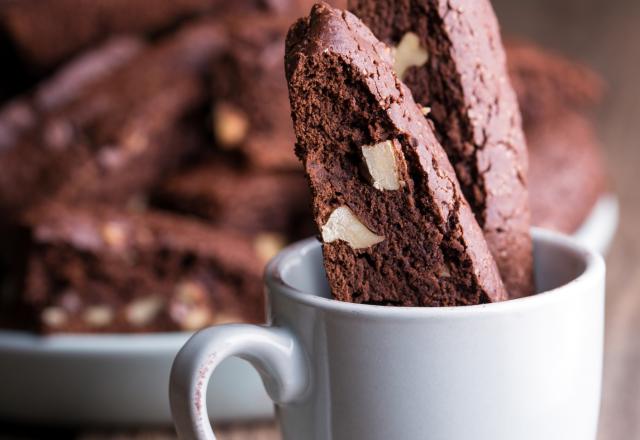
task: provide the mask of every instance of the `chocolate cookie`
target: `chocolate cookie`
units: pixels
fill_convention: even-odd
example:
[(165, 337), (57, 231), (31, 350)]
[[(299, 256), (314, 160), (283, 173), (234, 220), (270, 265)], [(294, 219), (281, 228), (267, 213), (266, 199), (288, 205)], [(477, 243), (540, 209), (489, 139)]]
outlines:
[(230, 14), (243, 15), (257, 13), (299, 16), (307, 10), (312, 2), (308, 0), (173, 0), (168, 1), (144, 0), (22, 0), (0, 2), (0, 41), (5, 41), (3, 55), (10, 51), (18, 54), (22, 61), (33, 69), (42, 70), (56, 65), (76, 53), (113, 35), (132, 34), (145, 34), (153, 37), (192, 17), (207, 15), (218, 17)]
[(586, 67), (549, 50), (543, 49), (525, 41), (516, 39), (508, 39), (505, 44), (507, 59), (508, 72), (519, 102), (525, 130), (530, 126), (551, 121), (560, 116), (566, 111), (572, 111), (589, 114), (602, 98), (604, 87), (602, 80), (598, 75)]
[(310, 16), (297, 22), (288, 33), (285, 62), (296, 138), (296, 151), (306, 170), (313, 194), (315, 219), (322, 235), (325, 267), (333, 295), (340, 300), (362, 303), (407, 306), (436, 306), (478, 304), (506, 299), (506, 293), (482, 233), (461, 191), (452, 168), (430, 125), (409, 92), (393, 72), (390, 53), (354, 15), (319, 4), (312, 9)]
[[(295, 141), (291, 121), (287, 87), (282, 60), (284, 56), (284, 42), (287, 31), (292, 22), (301, 15), (307, 13), (315, 0), (298, 0), (296, 8), (290, 7), (289, 13), (279, 18), (256, 14), (228, 17), (224, 20), (229, 31), (229, 43), (223, 55), (215, 60), (213, 68), (213, 129), (219, 148), (229, 151), (240, 151), (251, 166), (262, 169), (282, 170), (299, 169), (300, 165), (293, 152), (292, 146)], [(330, 4), (346, 4), (346, 0), (334, 0)]]
[(602, 96), (604, 86), (598, 75), (584, 66), (551, 51), (543, 49), (525, 41), (509, 39), (505, 45), (507, 55), (509, 74), (518, 96), (529, 150), (529, 186), (532, 221), (534, 225), (572, 234), (583, 222), (606, 187), (606, 174), (599, 141), (593, 125), (592, 113)]
[(580, 226), (590, 212), (606, 186), (606, 178), (603, 168), (599, 145), (591, 123), (585, 116), (575, 112), (566, 112), (562, 116), (530, 128), (526, 132), (531, 151), (530, 156), (530, 194), (533, 223), (537, 226), (556, 230), (567, 233), (572, 233)]
[(312, 218), (310, 195), (304, 176), (297, 172), (278, 173), (243, 169), (218, 158), (212, 158), (185, 169), (165, 181), (155, 192), (152, 203), (162, 208), (176, 211), (204, 219), (218, 227), (239, 231), (254, 236), (259, 240), (269, 233), (273, 238), (280, 237), (279, 242), (284, 243), (314, 234), (313, 229), (309, 228)]
[(74, 202), (85, 200), (100, 200), (124, 203), (133, 195), (147, 190), (161, 176), (178, 165), (181, 159), (190, 153), (192, 144), (185, 126), (192, 115), (205, 109), (208, 99), (206, 76), (211, 58), (224, 42), (224, 34), (215, 23), (203, 22), (190, 25), (175, 34), (130, 58), (120, 67), (67, 92), (52, 85), (70, 82), (66, 76), (55, 79), (33, 98), (19, 101), (10, 112), (13, 118), (10, 124), (2, 122), (0, 126), (11, 125), (13, 134), (0, 149), (0, 208), (15, 215), (47, 197)]
[[(154, 33), (172, 26), (184, 19), (201, 13), (220, 12), (227, 3), (237, 5), (243, 1), (227, 2), (223, 0), (175, 0), (167, 1), (133, 0), (22, 0), (17, 2), (9, 1), (0, 5), (0, 30), (14, 45), (25, 61), (40, 68), (54, 65), (84, 48), (114, 34)], [(257, 1), (244, 1), (247, 6), (251, 3), (261, 3)], [(272, 2), (264, 1), (265, 5)]]
[(78, 97), (87, 86), (108, 75), (140, 53), (144, 46), (143, 41), (132, 37), (118, 37), (110, 40), (99, 46), (95, 47), (71, 60), (48, 79), (39, 83), (32, 93), (7, 103), (0, 108), (0, 151), (10, 148), (14, 143), (18, 142), (22, 134), (37, 127), (40, 114), (50, 111), (54, 111)]
[(399, 2), (388, 0), (350, 0), (350, 9), (368, 25), (376, 36), (393, 48), (395, 71), (407, 85), (429, 119), (434, 122), (438, 138), (442, 143), (454, 167), (462, 189), (482, 228), (510, 297), (519, 297), (534, 293), (532, 245), (529, 233), (530, 219), (527, 190), (527, 153), (516, 97), (509, 83), (498, 25), (489, 0), (410, 0)]
[(193, 330), (212, 324), (230, 321), (262, 321), (263, 306), (261, 282), (261, 265), (250, 240), (228, 231), (217, 230), (199, 222), (157, 212), (131, 213), (104, 206), (73, 206), (55, 204), (44, 206), (28, 214), (27, 226), (32, 234), (23, 299), (30, 310), (38, 330), (44, 332), (131, 332)]
[(287, 88), (282, 60), (284, 56), (284, 42), (287, 30), (293, 19), (276, 19), (265, 16), (229, 18), (226, 23), (229, 30), (229, 43), (224, 54), (216, 60), (213, 70), (213, 128), (218, 147), (228, 151), (235, 150), (243, 152), (247, 160), (256, 168), (287, 169), (300, 167), (292, 151), (295, 140), (291, 124)]

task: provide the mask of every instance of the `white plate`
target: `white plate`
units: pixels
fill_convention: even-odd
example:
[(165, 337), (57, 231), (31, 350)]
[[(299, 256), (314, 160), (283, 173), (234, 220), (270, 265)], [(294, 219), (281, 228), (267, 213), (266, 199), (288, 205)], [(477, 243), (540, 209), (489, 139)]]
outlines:
[[(16, 421), (84, 425), (90, 424), (121, 425), (167, 424), (171, 422), (168, 400), (168, 380), (172, 360), (179, 349), (189, 337), (189, 333), (176, 333), (141, 335), (89, 335), (41, 337), (21, 332), (0, 331), (0, 419), (12, 419)], [(257, 373), (244, 360), (228, 359), (216, 370), (209, 388), (208, 405), (212, 417), (217, 420), (232, 420), (272, 417), (273, 409)], [(614, 195), (603, 196), (576, 235), (576, 239), (603, 252), (607, 250), (617, 226), (618, 216), (618, 203)]]
[[(140, 335), (76, 335), (42, 337), (21, 332), (1, 331), (0, 336), (0, 419), (9, 419), (21, 422), (38, 422), (56, 424), (141, 425), (168, 424), (171, 420), (168, 402), (168, 384), (170, 369), (174, 356), (191, 334), (175, 333)], [(274, 412), (258, 375), (243, 359), (229, 359), (216, 370), (209, 393), (210, 413), (218, 420), (251, 419), (268, 417)]]

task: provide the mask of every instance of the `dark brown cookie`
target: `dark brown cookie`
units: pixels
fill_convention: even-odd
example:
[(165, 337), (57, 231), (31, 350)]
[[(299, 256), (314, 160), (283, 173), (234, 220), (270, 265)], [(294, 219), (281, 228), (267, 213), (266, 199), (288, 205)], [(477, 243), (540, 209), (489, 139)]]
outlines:
[(454, 167), (464, 193), (484, 232), (510, 297), (520, 297), (533, 293), (533, 267), (531, 238), (529, 234), (530, 218), (527, 191), (527, 152), (516, 98), (507, 76), (504, 53), (496, 18), (488, 0), (350, 0), (350, 9), (368, 25), (376, 36), (394, 49), (396, 70), (435, 125), (436, 132)]
[(574, 232), (586, 218), (606, 187), (606, 177), (597, 136), (588, 118), (576, 112), (565, 112), (562, 116), (531, 127), (525, 132), (530, 146), (530, 169), (529, 173), (532, 220), (535, 225), (568, 233)]
[(549, 50), (543, 49), (525, 41), (516, 39), (508, 39), (505, 44), (507, 59), (508, 72), (519, 102), (525, 130), (530, 126), (551, 121), (560, 116), (566, 111), (574, 111), (588, 114), (601, 101), (604, 88), (603, 81), (596, 73), (584, 66)]
[[(41, 71), (56, 65), (78, 52), (98, 43), (103, 39), (116, 35), (144, 34), (154, 37), (193, 17), (208, 15), (215, 17), (233, 14), (242, 15), (260, 13), (272, 15), (292, 15), (296, 17), (307, 12), (313, 1), (307, 0), (93, 0), (9, 0), (0, 2), (0, 53), (4, 56), (15, 53), (17, 59), (29, 69)], [(346, 3), (346, 0), (336, 0), (337, 3)]]
[[(9, 124), (13, 128), (7, 142), (0, 149), (0, 166), (4, 171), (0, 175), (0, 208), (15, 214), (47, 197), (74, 202), (82, 200), (102, 200), (123, 203), (136, 193), (145, 191), (162, 175), (179, 164), (181, 159), (190, 153), (192, 144), (185, 126), (192, 115), (205, 109), (208, 99), (206, 73), (212, 57), (224, 42), (224, 34), (215, 23), (203, 22), (191, 25), (131, 58), (122, 66), (66, 94), (51, 85), (65, 82), (65, 77), (58, 78), (43, 89), (58, 92), (39, 93), (31, 100), (20, 100), (12, 111), (14, 121)], [(14, 129), (18, 124), (24, 124), (24, 128)]]
[(602, 81), (595, 73), (584, 66), (553, 52), (520, 40), (509, 39), (505, 45), (510, 76), (519, 100), (529, 152), (529, 186), (532, 221), (534, 225), (569, 233), (574, 232), (588, 216), (599, 197), (606, 190), (606, 174), (599, 141), (593, 125), (592, 112), (601, 99), (604, 87)]
[(23, 300), (30, 309), (37, 329), (44, 332), (135, 332), (181, 330), (192, 330), (216, 323), (231, 321), (262, 321), (261, 264), (249, 239), (231, 232), (218, 230), (199, 222), (157, 212), (131, 213), (109, 207), (96, 205), (76, 207), (55, 204), (43, 206), (29, 213), (26, 225), (31, 233), (31, 243), (27, 267)]
[(506, 293), (482, 232), (461, 192), (453, 170), (431, 127), (405, 87), (394, 74), (389, 50), (352, 14), (320, 4), (313, 7), (310, 17), (298, 21), (289, 32), (285, 59), (296, 139), (296, 151), (303, 163), (311, 184), (314, 200), (315, 220), (322, 234), (325, 266), (333, 294), (337, 299), (361, 303), (415, 306), (436, 306), (486, 303), (506, 299)]
[(248, 161), (256, 168), (283, 169), (299, 168), (299, 163), (292, 152), (294, 141), (283, 62), (284, 52), (284, 42), (287, 30), (294, 18), (275, 19), (267, 16), (229, 18), (226, 23), (229, 30), (229, 44), (224, 54), (216, 60), (213, 70), (213, 127), (218, 147), (225, 150), (235, 150), (243, 152)]
[(176, 0), (166, 1), (144, 0), (22, 0), (3, 2), (0, 6), (0, 32), (4, 33), (25, 61), (40, 68), (54, 65), (103, 38), (116, 34), (156, 33), (172, 26), (184, 19), (201, 14), (215, 13), (216, 15), (228, 11), (248, 10), (281, 11), (290, 8), (292, 3), (298, 3), (291, 0), (237, 0), (232, 2), (224, 0)]
[[(245, 15), (228, 17), (224, 20), (228, 29), (229, 43), (223, 55), (216, 59), (213, 68), (213, 127), (218, 147), (225, 150), (242, 152), (249, 163), (255, 168), (280, 170), (299, 169), (300, 165), (293, 152), (292, 146), (295, 141), (291, 121), (287, 87), (282, 60), (284, 56), (284, 40), (290, 25), (299, 16), (307, 13), (313, 4), (314, 0), (298, 0), (295, 7), (289, 7), (289, 13), (278, 18), (262, 14)], [(347, 3), (336, 0), (332, 4)]]
[(202, 218), (218, 227), (240, 231), (259, 238), (269, 233), (274, 238), (279, 237), (282, 243), (302, 238), (314, 234), (311, 225), (311, 197), (306, 181), (302, 173), (295, 172), (279, 173), (243, 169), (219, 158), (211, 158), (192, 167), (187, 168), (168, 179), (154, 192), (153, 203), (157, 206)]

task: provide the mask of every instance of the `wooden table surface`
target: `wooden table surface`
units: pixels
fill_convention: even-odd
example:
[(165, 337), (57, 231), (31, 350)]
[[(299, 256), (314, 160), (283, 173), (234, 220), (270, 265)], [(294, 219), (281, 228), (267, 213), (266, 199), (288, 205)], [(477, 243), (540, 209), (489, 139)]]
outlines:
[[(607, 318), (604, 381), (599, 440), (619, 440), (640, 438), (640, 234), (638, 221), (640, 217), (640, 34), (640, 1), (617, 0), (606, 2), (599, 0), (522, 0), (517, 2), (506, 0), (493, 0), (505, 33), (527, 36), (547, 46), (556, 48), (591, 65), (603, 75), (610, 85), (607, 99), (599, 115), (598, 124), (605, 149), (613, 187), (619, 196), (621, 204), (621, 222), (614, 244), (607, 258), (608, 269), (607, 292)], [(270, 440), (279, 438), (278, 430), (272, 422), (222, 427), (218, 432), (219, 440)], [(78, 435), (63, 431), (57, 432), (56, 438), (73, 438), (85, 440), (175, 439), (172, 430), (156, 431), (89, 432)], [(31, 435), (17, 427), (1, 434), (0, 439), (44, 438), (37, 434)]]

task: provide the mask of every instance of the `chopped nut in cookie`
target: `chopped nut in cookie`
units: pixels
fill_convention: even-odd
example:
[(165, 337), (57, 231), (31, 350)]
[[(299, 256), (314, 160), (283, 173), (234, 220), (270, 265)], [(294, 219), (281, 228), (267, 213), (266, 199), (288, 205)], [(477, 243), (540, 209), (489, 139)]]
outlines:
[(213, 324), (218, 325), (232, 323), (238, 323), (245, 322), (245, 320), (240, 317), (241, 316), (235, 314), (221, 313), (217, 313), (214, 318), (213, 320)]
[(201, 283), (193, 281), (185, 281), (180, 283), (176, 286), (169, 311), (171, 317), (183, 330), (195, 330), (203, 327), (211, 323), (212, 319), (212, 313), (210, 309), (210, 303), (206, 289)]
[(83, 315), (85, 322), (89, 325), (93, 327), (103, 327), (109, 324), (113, 321), (113, 310), (109, 306), (103, 305), (96, 305), (87, 307)]
[(41, 316), (42, 322), (46, 325), (50, 327), (59, 327), (67, 323), (68, 317), (67, 312), (63, 308), (59, 307), (48, 307), (42, 311)]
[(396, 158), (394, 141), (389, 140), (370, 146), (362, 146), (362, 152), (366, 165), (374, 187), (379, 190), (397, 190), (404, 184), (399, 177), (398, 167), (396, 162)]
[(213, 114), (213, 127), (216, 138), (221, 147), (231, 149), (235, 147), (243, 141), (248, 133), (249, 125), (248, 119), (244, 113), (238, 109), (227, 104), (218, 104), (215, 108)]
[(202, 328), (211, 323), (211, 314), (209, 310), (205, 309), (190, 309), (181, 317), (180, 324), (182, 329), (187, 330), (196, 330)]
[(123, 143), (125, 150), (131, 152), (129, 153), (138, 154), (144, 151), (148, 148), (150, 141), (148, 135), (144, 132), (138, 129), (132, 131), (125, 136)]
[(127, 321), (136, 326), (142, 326), (150, 324), (155, 319), (162, 309), (164, 305), (164, 301), (161, 297), (155, 296), (150, 296), (135, 300), (128, 305), (125, 312)]
[(412, 32), (407, 32), (400, 41), (394, 52), (395, 58), (393, 68), (399, 78), (403, 79), (407, 69), (414, 66), (419, 67), (425, 64), (428, 59), (428, 53), (421, 45), (418, 35)]
[(362, 249), (370, 247), (383, 241), (385, 238), (374, 233), (367, 228), (355, 215), (347, 206), (341, 206), (334, 210), (325, 224), (321, 229), (322, 238), (325, 243), (330, 243), (338, 240), (342, 240), (346, 242), (354, 249)]
[(254, 244), (256, 253), (263, 262), (267, 262), (277, 254), (286, 244), (285, 238), (282, 234), (276, 233), (264, 232), (259, 234), (255, 237)]
[(127, 237), (127, 233), (124, 226), (120, 223), (111, 221), (104, 224), (101, 233), (103, 239), (108, 246), (115, 249), (119, 249), (123, 248), (126, 243)]

